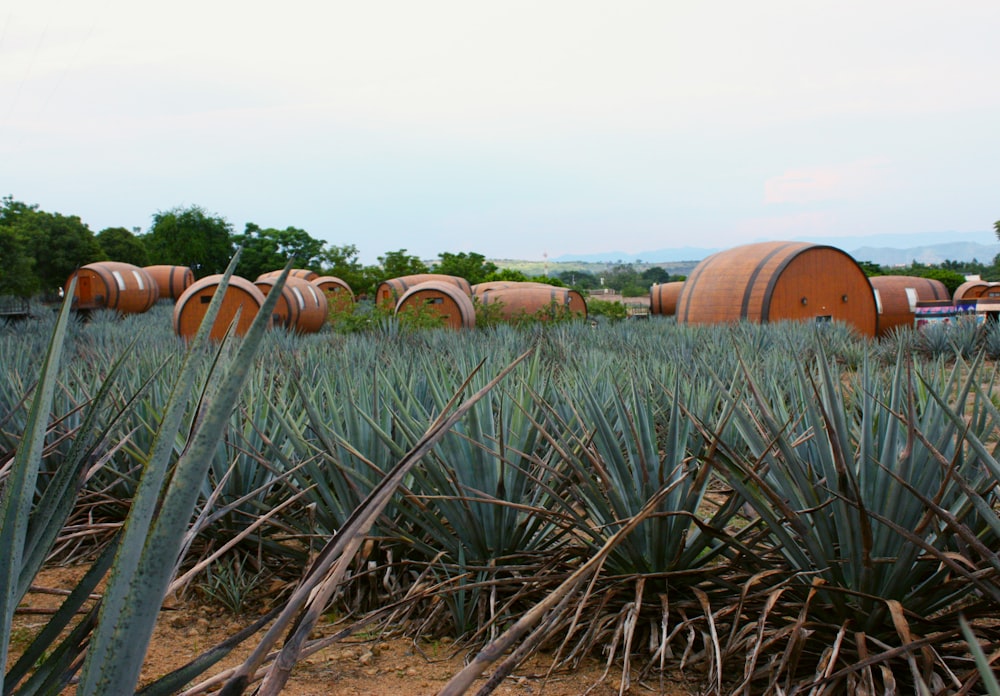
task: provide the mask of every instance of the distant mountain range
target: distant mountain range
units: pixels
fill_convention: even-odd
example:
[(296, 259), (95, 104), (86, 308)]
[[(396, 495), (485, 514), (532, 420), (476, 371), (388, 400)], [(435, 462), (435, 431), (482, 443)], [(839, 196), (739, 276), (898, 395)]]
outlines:
[(957, 242), (898, 249), (883, 247), (860, 247), (849, 252), (856, 260), (872, 262), (884, 266), (910, 265), (915, 261), (928, 265), (939, 264), (946, 260), (959, 261), (977, 261), (988, 264), (1000, 253), (1000, 244), (986, 245), (970, 242)]
[[(1000, 252), (1000, 246), (992, 232), (978, 233), (923, 233), (911, 235), (878, 235), (847, 237), (804, 238), (800, 241), (831, 245), (846, 251), (858, 261), (867, 261), (883, 266), (910, 265), (914, 260), (927, 265), (938, 264), (946, 260), (991, 262)], [(592, 263), (661, 263), (685, 261), (698, 261), (721, 250), (722, 247), (709, 248), (685, 246), (681, 247), (652, 250), (632, 254), (614, 251), (591, 254), (569, 254), (549, 259), (558, 263), (576, 261)]]

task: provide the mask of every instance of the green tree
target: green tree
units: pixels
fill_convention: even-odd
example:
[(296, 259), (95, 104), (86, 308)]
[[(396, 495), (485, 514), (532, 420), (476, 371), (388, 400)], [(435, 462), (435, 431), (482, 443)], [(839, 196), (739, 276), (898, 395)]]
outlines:
[(129, 263), (140, 267), (149, 265), (149, 258), (145, 244), (142, 239), (123, 227), (107, 228), (98, 233), (96, 238), (107, 259), (120, 262)]
[(456, 253), (443, 252), (438, 255), (440, 260), (434, 267), (434, 272), (465, 278), (471, 284), (476, 284), (485, 281), (490, 275), (498, 270), (497, 264), (486, 260), (483, 255), (473, 252), (464, 252)]
[(407, 254), (405, 249), (401, 249), (397, 251), (386, 252), (383, 256), (378, 257), (382, 272), (382, 278), (385, 279), (429, 272), (428, 268), (419, 257)]
[(624, 297), (635, 297), (644, 295), (649, 292), (649, 288), (639, 273), (631, 263), (624, 264), (620, 263), (610, 268), (605, 277), (605, 286), (618, 290)]
[(102, 250), (93, 233), (78, 217), (40, 211), (37, 206), (27, 205), (8, 196), (4, 198), (0, 214), (0, 225), (12, 229), (22, 248), (33, 260), (36, 283), (31, 284), (33, 289), (51, 292), (63, 286), (70, 274), (80, 266), (103, 258)]
[(322, 255), (322, 274), (339, 278), (348, 284), (356, 295), (371, 293), (374, 277), (372, 273), (358, 261), (358, 250), (356, 246), (348, 244), (343, 246), (331, 245), (325, 248)]
[(659, 266), (653, 266), (642, 271), (641, 276), (642, 281), (648, 286), (670, 282), (671, 276), (667, 270)]
[(995, 233), (999, 241), (1000, 239), (1000, 220), (999, 220), (994, 223), (994, 227)]
[(859, 266), (868, 277), (883, 275), (884, 271), (881, 266), (873, 262), (867, 261), (857, 261)]
[(943, 283), (947, 288), (950, 293), (954, 294), (954, 292), (961, 284), (965, 282), (965, 275), (955, 271), (936, 268), (927, 268), (921, 275), (924, 277), (937, 280)]
[(505, 268), (496, 270), (488, 275), (483, 282), (496, 281), (523, 282), (528, 281), (529, 277), (521, 271), (515, 269)]
[(149, 233), (145, 238), (151, 263), (158, 264), (189, 266), (198, 278), (224, 271), (234, 252), (231, 225), (222, 217), (210, 215), (199, 206), (157, 212), (153, 217), (153, 224)]
[(39, 282), (34, 269), (34, 258), (29, 252), (25, 241), (13, 226), (5, 225), (0, 221), (0, 268), (4, 269), (0, 276), (0, 295), (14, 295), (27, 298), (36, 293), (39, 288)]
[(589, 271), (580, 270), (574, 271), (563, 271), (558, 274), (558, 278), (564, 282), (567, 286), (580, 290), (588, 290), (595, 289), (600, 287), (600, 278)]
[(237, 246), (242, 246), (243, 250), (236, 273), (245, 278), (254, 279), (263, 273), (282, 269), (289, 259), (295, 258), (295, 267), (308, 269), (319, 272), (321, 267), (325, 242), (311, 237), (306, 231), (293, 227), (288, 227), (283, 230), (271, 228), (263, 228), (253, 223), (247, 223), (244, 234), (232, 237), (232, 242)]

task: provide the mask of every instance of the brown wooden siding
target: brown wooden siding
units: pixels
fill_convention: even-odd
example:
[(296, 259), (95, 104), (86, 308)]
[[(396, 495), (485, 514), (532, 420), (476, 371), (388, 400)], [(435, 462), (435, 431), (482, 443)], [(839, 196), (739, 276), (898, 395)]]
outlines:
[(572, 315), (586, 318), (587, 312), (586, 301), (578, 291), (544, 284), (512, 284), (506, 287), (498, 287), (479, 291), (475, 297), (485, 306), (494, 305), (499, 306), (499, 315), (506, 320), (516, 319), (526, 316), (534, 316), (540, 319), (545, 319), (546, 311), (554, 306), (558, 310), (566, 310)]
[(466, 279), (452, 275), (427, 273), (428, 274), (416, 274), (389, 279), (380, 283), (376, 290), (376, 304), (390, 304), (394, 306), (407, 290), (419, 284), (430, 281), (446, 283), (457, 287), (468, 297), (472, 296), (471, 286)]
[(709, 324), (746, 320), (760, 322), (791, 320), (805, 321), (838, 320), (850, 324), (863, 335), (875, 336), (876, 316), (874, 293), (862, 270), (850, 256), (837, 248), (800, 242), (766, 242), (738, 247), (709, 256), (697, 266), (682, 288), (677, 305), (677, 321), (695, 324)]
[(155, 265), (144, 267), (144, 269), (159, 287), (159, 295), (161, 299), (169, 298), (175, 300), (194, 282), (194, 274), (191, 268), (185, 266), (165, 265)]
[(914, 324), (916, 303), (950, 301), (950, 295), (946, 286), (940, 281), (933, 279), (908, 276), (876, 276), (869, 279), (875, 293), (879, 312), (877, 334), (883, 336), (898, 328), (912, 328)]
[[(253, 283), (242, 277), (232, 276), (223, 299), (222, 305), (210, 332), (211, 340), (221, 341), (239, 310), (240, 316), (234, 332), (239, 336), (245, 335), (265, 299), (264, 295)], [(185, 290), (175, 305), (173, 315), (174, 332), (187, 339), (193, 338), (204, 318), (210, 301), (218, 289), (222, 274), (207, 276), (197, 281)]]
[[(288, 275), (272, 314), (273, 324), (282, 326), (289, 330), (299, 333), (314, 333), (320, 330), (326, 320), (327, 312), (327, 296), (308, 280), (302, 277)], [(278, 280), (277, 276), (259, 277), (254, 284), (266, 297), (271, 291)]]
[(685, 281), (671, 282), (653, 285), (650, 291), (650, 312), (655, 315), (672, 316), (676, 314), (678, 300)]
[(73, 307), (80, 310), (111, 309), (123, 314), (142, 313), (148, 311), (155, 303), (159, 297), (159, 287), (144, 269), (128, 263), (107, 261), (88, 264), (73, 272), (67, 280), (65, 290), (69, 290), (70, 281), (75, 277), (77, 281), (73, 299)]
[(405, 312), (409, 308), (427, 308), (444, 318), (446, 327), (454, 329), (475, 328), (475, 308), (471, 299), (462, 288), (452, 283), (432, 280), (411, 287), (403, 293), (395, 307), (395, 313)]
[[(319, 277), (319, 274), (309, 269), (290, 269), (289, 273), (289, 277), (294, 277), (303, 279), (309, 281), (311, 281)], [(283, 270), (283, 269), (263, 273), (258, 277), (255, 282), (271, 278), (275, 279), (279, 277)]]

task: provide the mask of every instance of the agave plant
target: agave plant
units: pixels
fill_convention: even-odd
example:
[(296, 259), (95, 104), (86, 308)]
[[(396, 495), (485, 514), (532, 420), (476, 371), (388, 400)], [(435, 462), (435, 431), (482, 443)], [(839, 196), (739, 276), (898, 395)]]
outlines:
[[(213, 391), (200, 403), (200, 416), (180, 457), (172, 463), (173, 448), (195, 381), (197, 364), (223, 295), (218, 293), (210, 305), (204, 325), (174, 383), (171, 400), (154, 443), (145, 460), (145, 468), (121, 538), (102, 555), (43, 632), (5, 676), (0, 676), (4, 693), (31, 693), (56, 691), (81, 669), (77, 693), (127, 693), (134, 689), (159, 607), (178, 565), (182, 540), (191, 516), (209, 453), (214, 449), (239, 394), (276, 297), (269, 300), (230, 363), (215, 361), (221, 373)], [(54, 395), (70, 312), (67, 298), (54, 330), (22, 436), (3, 490), (0, 526), (0, 552), (8, 561), (0, 578), (4, 612), (0, 626), (0, 643), (6, 659), (14, 609), (38, 571), (75, 502), (79, 483), (107, 443), (108, 428), (89, 427), (106, 398), (99, 394), (88, 411), (73, 442), (71, 456), (48, 482), (40, 481), (46, 425)], [(63, 628), (70, 628), (77, 612), (110, 568), (110, 578), (99, 607), (92, 610), (45, 656), (51, 642)], [(39, 498), (33, 492), (42, 484)]]
[[(914, 689), (926, 683), (938, 689), (959, 682), (950, 666), (947, 644), (954, 638), (960, 605), (968, 612), (984, 611), (1000, 598), (988, 574), (977, 573), (962, 541), (953, 520), (971, 526), (970, 538), (996, 537), (986, 517), (977, 516), (972, 492), (991, 500), (994, 484), (985, 473), (986, 450), (969, 446), (963, 418), (934, 393), (952, 391), (961, 408), (975, 391), (976, 369), (963, 379), (956, 368), (946, 384), (914, 383), (909, 363), (901, 354), (888, 384), (882, 386), (865, 365), (854, 388), (842, 388), (826, 360), (818, 359), (815, 373), (801, 372), (797, 390), (785, 391), (792, 403), (766, 396), (774, 386), (753, 382), (753, 400), (733, 414), (743, 447), (720, 446), (712, 461), (758, 513), (794, 580), (774, 591), (752, 636), (732, 648), (747, 655), (743, 689), (761, 681), (774, 691), (810, 682), (827, 689), (863, 692), (874, 684), (910, 683)], [(995, 428), (995, 411), (980, 416), (978, 427)]]
[[(581, 518), (562, 494), (566, 487), (562, 472), (553, 466), (551, 448), (541, 430), (542, 409), (537, 396), (528, 386), (542, 363), (536, 358), (527, 367), (528, 373), (513, 387), (494, 393), (491, 399), (481, 401), (436, 447), (424, 465), (414, 470), (405, 507), (401, 509), (407, 528), (411, 530), (418, 557), (431, 564), (431, 575), (454, 584), (455, 590), (444, 595), (458, 634), (465, 635), (481, 629), (492, 630), (516, 613), (505, 596), (521, 594), (523, 583), (518, 577), (534, 568), (559, 567), (560, 554)], [(537, 591), (545, 585), (536, 572)]]

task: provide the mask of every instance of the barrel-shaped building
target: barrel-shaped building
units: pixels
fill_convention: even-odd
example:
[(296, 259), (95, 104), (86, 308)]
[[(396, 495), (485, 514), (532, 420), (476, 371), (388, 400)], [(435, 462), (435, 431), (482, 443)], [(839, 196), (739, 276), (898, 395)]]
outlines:
[(120, 262), (107, 261), (88, 264), (74, 271), (67, 280), (65, 290), (69, 291), (70, 282), (75, 278), (76, 284), (73, 292), (72, 305), (74, 309), (85, 311), (97, 309), (111, 309), (123, 314), (143, 313), (149, 310), (156, 302), (159, 297), (159, 288), (150, 276), (143, 268), (131, 264)]
[(453, 283), (431, 280), (411, 286), (404, 292), (395, 305), (395, 314), (429, 311), (442, 318), (446, 327), (454, 329), (474, 328), (476, 317), (473, 301), (463, 289)]
[(585, 298), (576, 290), (539, 283), (529, 282), (508, 282), (501, 285), (484, 283), (476, 286), (474, 297), (485, 307), (495, 306), (500, 317), (508, 321), (526, 318), (545, 320), (549, 318), (568, 315), (582, 317), (587, 317), (587, 307)]
[[(272, 315), (273, 324), (298, 333), (315, 333), (321, 329), (327, 318), (327, 296), (312, 283), (302, 277), (288, 275), (281, 289), (280, 296), (275, 305)], [(271, 293), (278, 280), (277, 276), (259, 277), (254, 284), (265, 296)]]
[(1000, 284), (992, 283), (977, 278), (966, 281), (957, 287), (953, 294), (953, 302), (957, 307), (965, 309), (974, 309), (981, 298), (989, 298), (992, 292), (1000, 294)]
[(820, 322), (841, 321), (853, 327), (862, 335), (872, 337), (876, 335), (877, 313), (873, 289), (862, 269), (850, 255), (834, 247), (803, 242), (782, 241), (750, 244), (719, 252), (702, 260), (686, 280), (677, 301), (677, 319), (680, 323), (709, 324), (741, 321), (774, 322), (787, 320)]
[(677, 304), (684, 282), (682, 281), (675, 281), (673, 282), (662, 283), (653, 285), (650, 290), (650, 313), (654, 315), (673, 316), (676, 314)]
[(460, 289), (467, 297), (471, 297), (472, 293), (470, 284), (465, 278), (444, 274), (425, 273), (397, 277), (383, 281), (376, 288), (375, 302), (380, 305), (395, 306), (399, 299), (412, 287), (430, 281), (443, 283), (452, 285)]
[[(238, 318), (234, 331), (235, 335), (241, 336), (245, 334), (265, 301), (265, 296), (253, 283), (242, 277), (232, 276), (226, 289), (220, 310), (210, 332), (211, 340), (221, 341), (238, 314)], [(173, 326), (176, 333), (183, 338), (190, 339), (196, 334), (206, 314), (210, 302), (218, 290), (223, 276), (217, 273), (198, 280), (186, 289), (178, 299), (174, 307), (173, 318)]]
[(914, 327), (918, 305), (932, 303), (944, 303), (951, 304), (951, 296), (946, 286), (940, 280), (911, 276), (888, 275), (871, 277), (870, 280), (875, 296), (878, 315), (877, 334), (882, 337), (897, 329)]
[[(295, 277), (310, 281), (311, 281), (319, 277), (319, 274), (309, 269), (296, 269), (294, 268), (289, 270), (289, 277)], [(283, 269), (266, 272), (259, 275), (255, 282), (266, 279), (271, 278), (277, 279), (283, 271)]]
[(160, 299), (170, 299), (176, 301), (180, 296), (195, 280), (193, 271), (190, 267), (175, 265), (152, 265), (143, 268), (158, 286)]
[(327, 297), (328, 312), (340, 313), (349, 310), (355, 302), (355, 296), (350, 286), (346, 281), (334, 276), (320, 276), (309, 281)]

